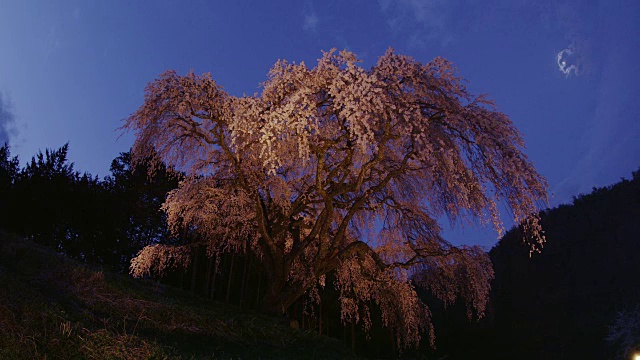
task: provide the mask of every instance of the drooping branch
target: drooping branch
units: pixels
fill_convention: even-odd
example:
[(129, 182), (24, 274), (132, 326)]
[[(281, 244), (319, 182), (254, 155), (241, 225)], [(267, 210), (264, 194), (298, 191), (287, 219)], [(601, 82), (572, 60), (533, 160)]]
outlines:
[(173, 228), (187, 224), (207, 239), (209, 247), (258, 252), (270, 281), (264, 307), (276, 312), (316, 285), (319, 277), (336, 271), (344, 318), (367, 325), (371, 302), (381, 309), (384, 324), (395, 329), (403, 344), (414, 344), (428, 323), (428, 309), (418, 300), (409, 277), (419, 273), (435, 294), (446, 301), (461, 297), (478, 316), (483, 313), (493, 272), (487, 257), (478, 247), (454, 247), (441, 238), (438, 217), (491, 223), (497, 230), (503, 227), (497, 205), (503, 201), (510, 209), (516, 222), (524, 222), (532, 234), (532, 249), (539, 248), (544, 240), (537, 219), (529, 217), (546, 198), (547, 184), (524, 154), (522, 137), (507, 116), (499, 112), (487, 97), (470, 95), (451, 64), (439, 57), (425, 65), (389, 50), (370, 70), (361, 68), (354, 53), (331, 51), (323, 54), (314, 68), (280, 61), (273, 66), (259, 96), (232, 97), (226, 93), (206, 74), (180, 76), (170, 70), (146, 87), (145, 102), (126, 122), (124, 129), (135, 131), (134, 157), (141, 158), (154, 153), (167, 165), (186, 172), (187, 178), (167, 199), (164, 209)]

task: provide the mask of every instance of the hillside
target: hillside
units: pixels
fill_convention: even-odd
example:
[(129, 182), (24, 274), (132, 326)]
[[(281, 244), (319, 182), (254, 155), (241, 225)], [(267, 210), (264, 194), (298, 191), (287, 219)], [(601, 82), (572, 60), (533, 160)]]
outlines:
[(499, 347), (506, 358), (516, 354), (521, 358), (588, 359), (606, 359), (618, 350), (618, 345), (605, 342), (609, 329), (618, 313), (630, 311), (640, 304), (640, 270), (638, 266), (640, 253), (640, 171), (635, 171), (631, 180), (625, 180), (604, 188), (594, 188), (592, 193), (574, 198), (573, 203), (541, 212), (542, 224), (548, 240), (543, 252), (529, 258), (527, 248), (521, 245), (521, 235), (517, 229), (510, 231), (490, 252), (496, 274), (491, 305), (495, 322), (496, 335), (506, 346)]
[(640, 351), (640, 196), (640, 170), (633, 173), (632, 180), (624, 179), (617, 183), (603, 188), (594, 188), (590, 194), (577, 196), (571, 204), (565, 204), (540, 212), (541, 222), (548, 240), (542, 252), (529, 255), (529, 247), (522, 242), (522, 232), (517, 228), (510, 230), (490, 252), (495, 272), (491, 296), (485, 317), (479, 321), (468, 321), (463, 304), (445, 307), (425, 291), (424, 296), (431, 306), (438, 340), (436, 351), (422, 350), (435, 358), (460, 359), (480, 358), (485, 359), (631, 359), (630, 353)]
[(201, 299), (151, 281), (139, 281), (81, 264), (34, 243), (0, 232), (0, 359), (145, 359), (149, 358), (158, 359), (304, 358), (315, 359), (352, 357), (337, 341), (311, 332), (291, 329), (283, 321), (251, 313), (243, 313), (233, 307)]

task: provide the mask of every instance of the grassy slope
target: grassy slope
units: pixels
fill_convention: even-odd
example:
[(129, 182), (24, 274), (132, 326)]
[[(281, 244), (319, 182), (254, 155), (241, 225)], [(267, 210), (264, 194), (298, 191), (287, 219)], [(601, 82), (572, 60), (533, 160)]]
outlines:
[(0, 359), (196, 359), (210, 359), (329, 358), (333, 359), (351, 357), (338, 341), (304, 331), (290, 329), (277, 320), (260, 315), (242, 313), (234, 308), (196, 298), (175, 289), (167, 288), (150, 281), (140, 281), (88, 267), (35, 244), (0, 232)]

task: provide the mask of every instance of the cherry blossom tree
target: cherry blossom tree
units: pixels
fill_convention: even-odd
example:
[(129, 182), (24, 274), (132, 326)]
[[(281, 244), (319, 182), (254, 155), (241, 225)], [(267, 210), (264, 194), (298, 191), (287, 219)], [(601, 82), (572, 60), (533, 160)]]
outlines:
[[(437, 220), (447, 217), (453, 224), (490, 223), (500, 232), (503, 227), (498, 209), (500, 202), (508, 207), (515, 223), (526, 223), (532, 251), (540, 249), (544, 240), (534, 214), (538, 205), (546, 202), (546, 183), (523, 152), (523, 138), (513, 124), (487, 97), (470, 95), (451, 63), (439, 57), (425, 65), (389, 50), (371, 69), (363, 69), (353, 52), (325, 52), (313, 68), (280, 60), (272, 67), (259, 95), (231, 97), (207, 74), (181, 76), (169, 70), (147, 86), (144, 104), (127, 119), (123, 129), (135, 132), (134, 161), (156, 154), (159, 160), (186, 173), (187, 177), (168, 197), (164, 205), (170, 227), (176, 232), (185, 227), (202, 235), (211, 256), (221, 251), (251, 251), (260, 257), (269, 284), (262, 301), (264, 310), (281, 313), (304, 294), (312, 295), (325, 284), (326, 274), (335, 271), (340, 297), (342, 319), (371, 327), (370, 307), (379, 307), (384, 325), (394, 330), (400, 346), (415, 345), (430, 324), (428, 308), (417, 298), (413, 281), (420, 281), (447, 304), (462, 298), (468, 305), (469, 313), (483, 316), (493, 272), (488, 255), (477, 246), (454, 246), (441, 237)], [(131, 273), (141, 277), (178, 261), (189, 261), (188, 249), (149, 246), (132, 261)]]

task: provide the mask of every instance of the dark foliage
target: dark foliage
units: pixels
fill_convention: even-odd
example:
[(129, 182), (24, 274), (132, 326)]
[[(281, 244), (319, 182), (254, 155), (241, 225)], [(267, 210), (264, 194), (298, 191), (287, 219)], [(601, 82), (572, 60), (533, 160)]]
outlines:
[[(625, 313), (636, 316), (640, 297), (640, 271), (637, 265), (640, 247), (640, 172), (636, 171), (632, 178), (604, 188), (595, 188), (591, 194), (575, 197), (572, 205), (564, 205), (539, 213), (548, 240), (543, 252), (529, 257), (529, 247), (523, 244), (521, 228), (513, 228), (490, 252), (495, 271), (492, 294), (485, 318), (480, 321), (468, 321), (465, 304), (457, 303), (445, 306), (423, 288), (419, 294), (430, 307), (437, 337), (436, 350), (427, 346), (401, 354), (408, 357), (460, 359), (472, 358), (521, 359), (595, 359), (618, 358), (638, 345), (628, 335), (634, 328), (625, 329)], [(193, 244), (193, 261), (186, 267), (167, 273), (160, 281), (188, 290), (204, 298), (232, 304), (245, 311), (255, 309), (266, 288), (258, 257), (247, 253), (223, 252), (211, 257), (200, 239), (173, 239), (167, 230), (165, 215), (160, 209), (169, 191), (177, 186), (180, 176), (159, 165), (153, 177), (148, 176), (149, 168), (143, 164), (132, 170), (130, 153), (122, 153), (111, 164), (111, 175), (102, 180), (76, 171), (67, 158), (68, 145), (39, 153), (21, 170), (17, 157), (12, 157), (6, 144), (0, 150), (0, 227), (21, 235), (85, 262), (100, 264), (119, 271), (126, 271), (130, 260), (143, 246), (154, 243), (176, 243)], [(375, 320), (369, 335), (358, 326), (340, 322), (339, 296), (330, 273), (324, 287), (318, 287), (319, 304), (307, 296), (293, 304), (286, 312), (282, 322), (340, 339), (345, 346), (364, 356), (377, 357), (398, 357), (391, 332)]]
[(541, 253), (530, 256), (528, 247), (522, 243), (522, 228), (515, 228), (509, 231), (490, 252), (495, 272), (491, 297), (485, 318), (479, 321), (468, 321), (463, 304), (454, 304), (446, 307), (423, 288), (421, 295), (431, 308), (437, 339), (437, 349), (422, 348), (420, 352), (434, 358), (461, 359), (477, 358), (508, 359), (617, 359), (630, 358), (629, 349), (640, 350), (640, 339), (629, 340), (638, 325), (621, 320), (624, 316), (631, 322), (640, 303), (640, 271), (638, 259), (640, 255), (640, 171), (635, 171), (631, 180), (624, 179), (611, 186), (593, 189), (592, 193), (575, 197), (572, 204), (563, 205), (540, 212), (541, 222), (548, 241)]
[(169, 191), (177, 186), (179, 176), (161, 166), (155, 169), (155, 177), (148, 176), (146, 167), (140, 164), (136, 170), (131, 169), (129, 153), (123, 153), (113, 161), (110, 176), (102, 180), (87, 174), (80, 174), (67, 159), (68, 143), (56, 150), (46, 150), (37, 154), (20, 170), (17, 157), (11, 157), (9, 147), (5, 144), (0, 150), (0, 228), (19, 234), (85, 262), (100, 264), (122, 271), (127, 270), (129, 261), (142, 247), (154, 242), (168, 242), (169, 238), (164, 214), (159, 209)]
[(14, 192), (14, 188), (15, 182), (19, 173), (19, 161), (17, 157), (11, 157), (9, 145), (5, 143), (0, 149), (0, 228), (8, 226), (13, 219), (11, 207), (16, 202)]
[(113, 218), (117, 234), (115, 240), (117, 247), (116, 253), (120, 255), (118, 261), (123, 270), (128, 270), (129, 261), (143, 247), (152, 243), (166, 243), (172, 241), (166, 223), (166, 216), (161, 207), (169, 191), (177, 187), (182, 175), (169, 170), (162, 164), (158, 164), (154, 170), (153, 176), (149, 175), (148, 163), (141, 163), (133, 168), (131, 164), (131, 152), (121, 153), (114, 161), (113, 159), (110, 169), (112, 175), (105, 179), (103, 186), (109, 191)]
[(496, 355), (502, 358), (605, 359), (617, 350), (607, 345), (605, 340), (609, 326), (613, 323), (617, 312), (632, 308), (640, 303), (640, 270), (638, 266), (640, 253), (640, 171), (636, 171), (632, 178), (604, 188), (594, 188), (591, 194), (575, 197), (572, 205), (563, 205), (540, 213), (548, 241), (543, 252), (529, 259), (528, 249), (520, 244), (519, 228), (510, 231), (490, 253), (495, 268), (496, 276), (493, 286), (493, 305), (496, 339), (500, 339), (500, 344), (495, 343), (491, 348), (502, 352)]

